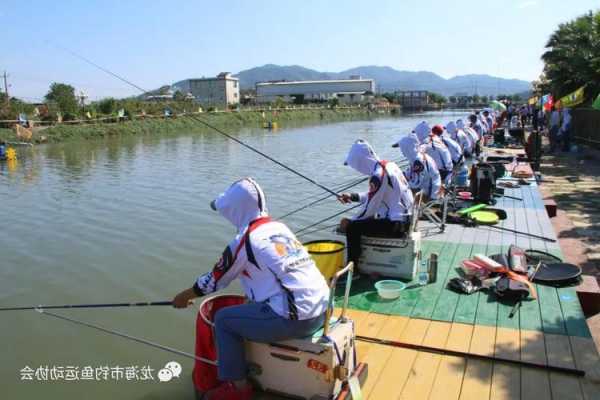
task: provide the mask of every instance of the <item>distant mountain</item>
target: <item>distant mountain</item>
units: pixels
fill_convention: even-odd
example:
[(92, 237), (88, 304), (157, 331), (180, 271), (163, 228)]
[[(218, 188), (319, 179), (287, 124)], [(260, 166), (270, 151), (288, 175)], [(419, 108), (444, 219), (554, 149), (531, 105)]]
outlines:
[(446, 96), (457, 94), (472, 94), (487, 95), (510, 94), (528, 91), (531, 87), (530, 82), (516, 79), (509, 79), (499, 78), (487, 75), (464, 75), (446, 79), (432, 72), (424, 71), (401, 71), (385, 66), (362, 66), (339, 72), (321, 72), (300, 66), (280, 66), (272, 64), (268, 64), (261, 67), (257, 67), (239, 72), (236, 76), (240, 79), (240, 88), (245, 89), (251, 89), (259, 82), (282, 80), (288, 81), (303, 80), (338, 79), (345, 79), (352, 75), (357, 75), (375, 80), (377, 90), (381, 92), (399, 90), (427, 90), (439, 93)]
[(295, 65), (291, 66), (280, 66), (272, 64), (266, 64), (266, 65), (242, 71), (236, 75), (234, 75), (240, 79), (240, 87), (243, 89), (248, 89), (253, 88), (257, 82), (284, 80), (288, 81), (305, 80), (314, 80), (335, 79), (335, 77), (327, 73), (323, 73), (300, 66)]

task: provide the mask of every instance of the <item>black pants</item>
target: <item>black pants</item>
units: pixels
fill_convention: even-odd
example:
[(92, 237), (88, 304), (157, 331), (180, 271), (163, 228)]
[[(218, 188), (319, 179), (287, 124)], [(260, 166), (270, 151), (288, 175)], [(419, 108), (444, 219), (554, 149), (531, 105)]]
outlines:
[(407, 231), (409, 227), (409, 223), (394, 221), (387, 219), (364, 219), (350, 222), (346, 230), (347, 246), (347, 256), (348, 262), (353, 261), (356, 267), (361, 253), (361, 239), (362, 235), (371, 235), (379, 237), (401, 238), (406, 236)]

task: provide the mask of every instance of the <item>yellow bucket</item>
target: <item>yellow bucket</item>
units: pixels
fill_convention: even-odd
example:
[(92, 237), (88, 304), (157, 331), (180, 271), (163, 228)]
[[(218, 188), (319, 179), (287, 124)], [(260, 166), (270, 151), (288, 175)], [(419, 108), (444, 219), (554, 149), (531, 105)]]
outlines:
[(309, 242), (303, 244), (315, 262), (316, 265), (327, 281), (331, 279), (337, 271), (341, 270), (344, 266), (344, 253), (345, 245), (343, 242), (330, 240), (318, 240)]

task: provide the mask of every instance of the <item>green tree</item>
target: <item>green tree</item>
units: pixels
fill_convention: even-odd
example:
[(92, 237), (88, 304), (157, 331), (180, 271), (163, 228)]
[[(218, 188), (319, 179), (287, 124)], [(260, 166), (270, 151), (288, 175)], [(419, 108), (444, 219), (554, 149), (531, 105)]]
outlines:
[(448, 98), (450, 103), (452, 104), (456, 104), (457, 102), (457, 97), (455, 96), (449, 96), (449, 98)]
[(339, 105), (339, 98), (335, 97), (332, 97), (332, 98), (328, 100), (328, 105), (329, 103), (330, 108), (334, 109), (335, 108)]
[(75, 94), (75, 88), (72, 86), (67, 84), (54, 82), (52, 83), (48, 92), (45, 97), (46, 101), (56, 103), (60, 112), (67, 117), (67, 114), (76, 115), (78, 111), (78, 103)]
[(544, 63), (544, 74), (549, 86), (555, 97), (561, 97), (587, 84), (590, 90), (586, 90), (589, 98), (600, 91), (600, 39), (600, 11), (594, 12), (590, 12), (575, 19), (559, 25), (557, 30), (550, 37), (546, 45), (547, 51), (541, 56)]
[(482, 96), (481, 98), (481, 102), (484, 103), (488, 103), (489, 99), (488, 96)]
[(398, 103), (398, 101), (397, 96), (393, 93), (385, 92), (387, 93), (383, 93), (381, 96), (387, 100), (391, 103)]
[(433, 92), (429, 94), (430, 101), (436, 104), (443, 104), (447, 103), (447, 99), (443, 96), (437, 93), (433, 93)]
[(186, 94), (179, 90), (174, 93), (173, 98), (174, 101), (185, 101), (186, 99)]
[(114, 113), (117, 107), (117, 103), (115, 99), (113, 98), (105, 98), (98, 103), (97, 108), (102, 114), (110, 115)]
[(472, 97), (472, 101), (475, 103), (480, 103), (481, 99), (481, 97), (479, 95), (475, 94)]

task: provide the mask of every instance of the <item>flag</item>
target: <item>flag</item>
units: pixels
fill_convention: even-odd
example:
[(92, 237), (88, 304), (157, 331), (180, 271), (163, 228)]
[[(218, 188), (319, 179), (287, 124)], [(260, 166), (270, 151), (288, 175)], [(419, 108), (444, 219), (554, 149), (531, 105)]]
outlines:
[(600, 110), (600, 95), (599, 93), (592, 105), (592, 107), (598, 110)]
[(585, 100), (584, 91), (585, 85), (575, 91), (561, 98), (560, 101), (562, 107), (570, 108), (580, 104)]
[(528, 101), (528, 104), (533, 106), (534, 105), (538, 103), (539, 101), (539, 97), (537, 96), (533, 96), (535, 97), (531, 97)]
[(543, 96), (542, 100), (543, 104), (543, 107), (545, 111), (550, 111), (554, 105), (553, 96), (549, 94), (544, 96)]

